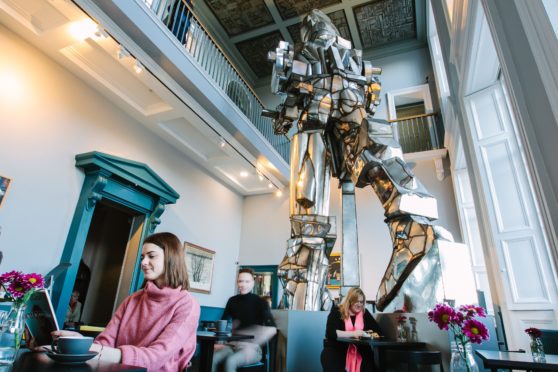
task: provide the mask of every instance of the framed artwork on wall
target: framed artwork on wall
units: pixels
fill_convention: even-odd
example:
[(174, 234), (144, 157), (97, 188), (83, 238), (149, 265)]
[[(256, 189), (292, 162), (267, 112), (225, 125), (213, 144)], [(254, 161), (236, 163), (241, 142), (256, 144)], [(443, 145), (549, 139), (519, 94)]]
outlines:
[(341, 284), (341, 252), (331, 252), (329, 259), (329, 264), (327, 280), (326, 284), (327, 288), (340, 288)]
[(185, 256), (190, 285), (190, 291), (209, 294), (211, 291), (212, 277), (213, 273), (215, 252), (188, 242), (184, 242), (185, 252)]
[(0, 207), (1, 207), (6, 196), (7, 192), (8, 189), (11, 182), (11, 179), (0, 175)]

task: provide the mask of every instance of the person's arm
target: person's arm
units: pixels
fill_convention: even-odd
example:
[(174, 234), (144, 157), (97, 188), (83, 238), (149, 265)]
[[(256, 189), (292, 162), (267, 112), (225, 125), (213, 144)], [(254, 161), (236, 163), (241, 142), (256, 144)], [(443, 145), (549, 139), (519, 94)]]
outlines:
[(328, 315), (326, 327), (326, 338), (329, 340), (337, 340), (338, 337), (351, 337), (346, 335), (344, 330), (345, 326), (344, 327), (344, 322), (341, 318), (341, 315), (338, 307), (334, 306), (331, 310), (329, 315)]
[(263, 325), (266, 326), (275, 328), (276, 324), (273, 317), (271, 313), (271, 310), (267, 301), (263, 299), (262, 298), (260, 303), (261, 305), (262, 318), (263, 320)]
[(221, 318), (223, 320), (227, 320), (232, 317), (231, 310), (231, 299), (233, 298), (229, 298), (226, 305), (225, 309)]
[(200, 306), (190, 295), (184, 299), (184, 303), (177, 307), (170, 322), (166, 324), (163, 330), (157, 338), (152, 343), (145, 347), (140, 347), (132, 345), (121, 345), (117, 347), (121, 352), (121, 362), (125, 364), (148, 367), (151, 369), (156, 369), (176, 354), (184, 345), (186, 340), (195, 340), (200, 313)]
[(116, 338), (118, 334), (122, 318), (130, 301), (133, 296), (128, 296), (118, 308), (106, 327), (95, 339), (93, 343), (101, 345), (105, 347), (115, 347)]
[(361, 336), (365, 336), (368, 334), (363, 330), (357, 330), (351, 331), (337, 330), (336, 333), (337, 333), (337, 337), (346, 338), (357, 338)]
[(75, 319), (74, 322), (80, 322), (82, 309), (82, 305), (81, 302), (78, 301), (76, 305), (75, 313), (74, 318)]
[[(345, 329), (345, 321), (341, 318), (341, 314), (338, 308), (336, 306), (332, 311), (328, 317), (328, 323), (326, 331), (326, 337), (329, 339), (335, 340), (340, 337), (345, 338), (357, 338), (367, 334), (363, 330), (347, 331)], [(335, 334), (335, 337), (333, 337), (333, 330)], [(330, 317), (331, 319), (331, 325), (330, 322)]]

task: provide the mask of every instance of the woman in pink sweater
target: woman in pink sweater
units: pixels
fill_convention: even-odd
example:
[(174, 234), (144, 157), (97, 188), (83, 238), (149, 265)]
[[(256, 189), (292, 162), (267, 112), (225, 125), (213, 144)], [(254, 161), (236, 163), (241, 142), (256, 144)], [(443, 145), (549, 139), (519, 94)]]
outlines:
[[(121, 304), (104, 331), (96, 338), (90, 350), (98, 352), (100, 360), (107, 360), (146, 368), (150, 371), (183, 371), (192, 357), (196, 347), (196, 334), (200, 313), (200, 306), (187, 290), (189, 285), (182, 244), (176, 236), (170, 233), (158, 233), (148, 237), (144, 242), (141, 255), (141, 267), (145, 279), (144, 288), (128, 297)], [(75, 336), (76, 332), (64, 331), (54, 331), (52, 337)]]

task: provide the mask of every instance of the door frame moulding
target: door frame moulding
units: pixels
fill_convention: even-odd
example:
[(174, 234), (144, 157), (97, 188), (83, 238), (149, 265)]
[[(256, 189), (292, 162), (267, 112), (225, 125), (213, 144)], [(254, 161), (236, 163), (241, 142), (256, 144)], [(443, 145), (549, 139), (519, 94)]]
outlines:
[[(68, 234), (60, 262), (62, 264), (70, 264), (67, 270), (57, 278), (52, 291), (53, 303), (59, 324), (63, 324), (66, 312), (91, 223), (97, 202), (104, 199), (144, 216), (144, 221), (141, 227), (141, 239), (131, 239), (135, 243), (132, 251), (139, 252), (145, 237), (153, 232), (160, 222), (160, 218), (167, 204), (174, 204), (180, 195), (152, 170), (146, 164), (95, 151), (76, 155), (76, 167), (83, 169), (85, 177)], [(129, 292), (135, 291), (141, 284), (143, 277), (139, 268), (139, 254), (135, 261), (134, 271)]]

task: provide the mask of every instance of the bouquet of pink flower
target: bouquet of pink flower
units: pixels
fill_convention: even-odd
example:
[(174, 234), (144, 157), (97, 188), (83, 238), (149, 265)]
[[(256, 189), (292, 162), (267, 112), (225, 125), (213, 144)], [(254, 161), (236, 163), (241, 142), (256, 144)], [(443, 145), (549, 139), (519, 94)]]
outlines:
[(467, 359), (466, 344), (473, 343), (479, 344), (490, 338), (486, 326), (475, 318), (480, 317), (487, 317), (483, 308), (472, 305), (462, 305), (457, 309), (444, 303), (445, 304), (437, 304), (433, 309), (428, 312), (428, 316), (429, 320), (436, 323), (440, 329), (452, 330), (457, 345), (462, 345), (460, 353), (464, 359)]
[(25, 304), (35, 290), (43, 288), (44, 284), (44, 278), (39, 274), (34, 273), (28, 274), (24, 274), (18, 271), (12, 271), (0, 275), (0, 285), (5, 292), (4, 298), (13, 302), (15, 306), (19, 306)]

